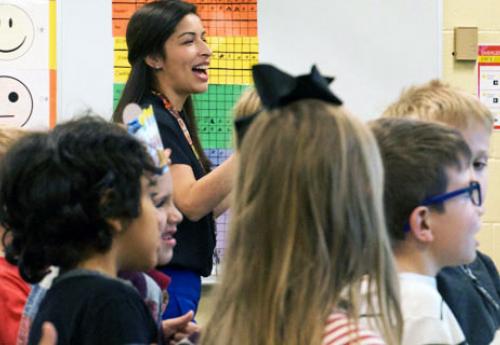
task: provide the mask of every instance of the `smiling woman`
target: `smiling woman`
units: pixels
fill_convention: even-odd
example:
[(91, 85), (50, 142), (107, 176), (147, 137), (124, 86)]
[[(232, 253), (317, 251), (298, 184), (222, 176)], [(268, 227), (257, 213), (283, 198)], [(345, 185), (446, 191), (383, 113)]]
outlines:
[(139, 9), (132, 17), (127, 27), (126, 38), (128, 49), (128, 60), (132, 68), (121, 98), (112, 118), (116, 122), (123, 122), (122, 111), (129, 102), (139, 103), (143, 108), (152, 105), (159, 128), (164, 147), (172, 150), (171, 158), (172, 162), (171, 171), (174, 188), (174, 202), (184, 216), (175, 236), (177, 243), (172, 261), (161, 269), (173, 279), (168, 290), (170, 295), (169, 304), (163, 318), (181, 316), (190, 310), (196, 311), (201, 291), (201, 277), (210, 275), (212, 267), (212, 258), (215, 245), (215, 228), (214, 217), (226, 210), (228, 197), (231, 190), (235, 161), (233, 156), (214, 170), (210, 172), (210, 162), (203, 150), (198, 136), (191, 94), (205, 92), (208, 87), (208, 68), (212, 53), (206, 42), (204, 26), (196, 13), (196, 7), (189, 3), (177, 0), (167, 0), (149, 3)]

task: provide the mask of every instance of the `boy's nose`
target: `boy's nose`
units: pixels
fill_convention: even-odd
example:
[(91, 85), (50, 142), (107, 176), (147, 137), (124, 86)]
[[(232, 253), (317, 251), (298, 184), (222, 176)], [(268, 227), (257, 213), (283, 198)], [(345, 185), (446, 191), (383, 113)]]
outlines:
[(480, 206), (476, 206), (476, 208), (480, 217), (481, 216), (484, 214), (485, 210), (484, 205), (484, 201)]

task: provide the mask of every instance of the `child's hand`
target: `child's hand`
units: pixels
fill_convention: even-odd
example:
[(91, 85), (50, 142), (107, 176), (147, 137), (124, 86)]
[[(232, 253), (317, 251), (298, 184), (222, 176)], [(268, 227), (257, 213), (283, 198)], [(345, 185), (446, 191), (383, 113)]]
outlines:
[(162, 323), (163, 332), (165, 337), (165, 342), (172, 344), (176, 343), (182, 339), (189, 336), (195, 332), (199, 332), (201, 328), (198, 325), (191, 321), (194, 315), (193, 311), (190, 311), (185, 314), (179, 317), (165, 320)]
[(56, 345), (57, 343), (57, 332), (53, 324), (49, 322), (45, 322), (42, 326), (42, 336), (38, 344), (39, 345)]
[(171, 164), (171, 160), (170, 158), (172, 151), (170, 148), (168, 148), (164, 150), (164, 155), (167, 160), (167, 164), (169, 165)]

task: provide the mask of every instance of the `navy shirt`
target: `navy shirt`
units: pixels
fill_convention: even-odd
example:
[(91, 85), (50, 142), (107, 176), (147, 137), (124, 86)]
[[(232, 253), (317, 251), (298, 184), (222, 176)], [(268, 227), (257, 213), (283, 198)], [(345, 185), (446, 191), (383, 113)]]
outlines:
[[(449, 267), (442, 270), (437, 276), (438, 290), (454, 314), (462, 329), (468, 343), (474, 345), (489, 345), (493, 339), (495, 332), (499, 329), (500, 323), (500, 280), (498, 272), (492, 260), (484, 254), (477, 252), (477, 259), (472, 263), (464, 267)], [(465, 267), (469, 268), (472, 275), (468, 274)]]
[(76, 345), (142, 344), (159, 343), (158, 327), (150, 312), (134, 288), (117, 279), (108, 278), (100, 274), (76, 269), (57, 278), (41, 303), (30, 332), (29, 344), (37, 345), (41, 335), (41, 327), (44, 321), (52, 321), (58, 333), (57, 345), (63, 345), (67, 344)]

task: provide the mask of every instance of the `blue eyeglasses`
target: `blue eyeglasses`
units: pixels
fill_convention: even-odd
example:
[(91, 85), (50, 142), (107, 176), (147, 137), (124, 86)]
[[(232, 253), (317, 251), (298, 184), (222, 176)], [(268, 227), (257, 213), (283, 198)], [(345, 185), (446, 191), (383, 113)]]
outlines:
[[(471, 181), (468, 187), (462, 188), (457, 190), (427, 198), (419, 205), (422, 206), (429, 206), (443, 203), (448, 200), (467, 193), (472, 203), (477, 206), (482, 206), (482, 196), (480, 184), (476, 181)], [(409, 223), (406, 223), (403, 229), (405, 233), (410, 231)]]
[(466, 193), (468, 194), (473, 204), (477, 206), (482, 206), (482, 197), (480, 184), (476, 181), (471, 181), (468, 187), (462, 188), (457, 190), (427, 198), (420, 204), (423, 206), (428, 206), (442, 203), (450, 199)]

